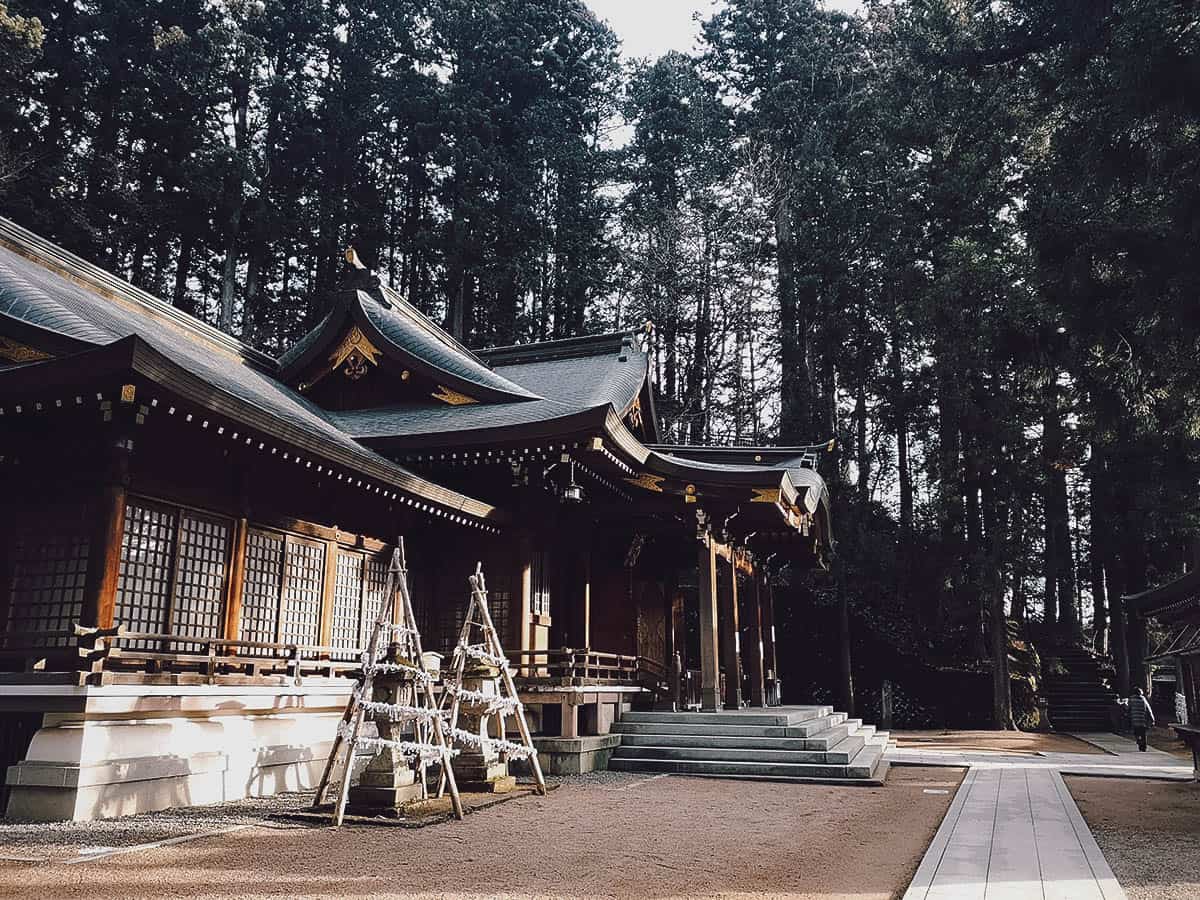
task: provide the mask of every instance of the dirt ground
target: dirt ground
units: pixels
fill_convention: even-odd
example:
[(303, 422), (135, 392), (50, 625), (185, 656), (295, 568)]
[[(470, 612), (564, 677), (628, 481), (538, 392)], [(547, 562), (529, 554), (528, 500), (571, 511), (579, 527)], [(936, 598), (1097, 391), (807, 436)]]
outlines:
[(191, 841), (76, 864), (0, 861), (0, 896), (139, 898), (304, 896), (309, 897), (622, 897), (653, 898), (724, 895), (866, 900), (901, 896), (952, 799), (965, 770), (894, 767), (884, 788), (864, 788), (608, 773), (569, 779), (545, 798), (526, 797), (473, 814), (465, 820), (415, 830), (366, 826), (338, 829), (267, 822)]
[(945, 750), (949, 751), (1022, 753), (1033, 756), (1040, 752), (1052, 752), (1098, 754), (1104, 753), (1099, 748), (1068, 735), (1011, 731), (979, 731), (969, 730), (953, 731), (930, 730), (926, 731), (894, 731), (890, 733), (900, 747)]
[(1065, 777), (1068, 787), (1119, 882), (1131, 900), (1181, 900), (1200, 896), (1200, 784), (1086, 777)]
[(1173, 729), (1165, 726), (1156, 726), (1148, 730), (1148, 744), (1157, 749), (1182, 758), (1190, 762), (1192, 758), (1192, 752)]

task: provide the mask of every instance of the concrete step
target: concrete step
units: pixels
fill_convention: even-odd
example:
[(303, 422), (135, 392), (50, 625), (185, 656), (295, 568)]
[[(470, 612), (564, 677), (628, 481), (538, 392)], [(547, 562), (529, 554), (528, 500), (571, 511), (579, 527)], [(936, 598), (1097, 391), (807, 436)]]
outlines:
[(621, 747), (642, 747), (709, 748), (717, 750), (745, 750), (823, 752), (835, 750), (839, 752), (855, 752), (865, 744), (867, 737), (860, 733), (850, 734), (842, 727), (840, 736), (830, 739), (796, 738), (742, 737), (718, 735), (703, 736), (656, 733), (622, 733)]
[(809, 779), (864, 780), (871, 779), (882, 758), (883, 748), (876, 746), (864, 746), (848, 764), (767, 762), (679, 759), (664, 757), (648, 757), (630, 758), (615, 756), (609, 761), (609, 769), (619, 771), (666, 772), (681, 774), (792, 779)]
[(746, 749), (641, 745), (629, 745), (623, 742), (613, 753), (612, 759), (654, 759), (751, 763), (801, 763), (847, 765), (861, 752), (864, 744), (849, 744), (845, 750), (838, 748), (828, 751)]
[(731, 717), (716, 724), (703, 724), (668, 722), (640, 719), (631, 721), (628, 713), (612, 726), (612, 732), (622, 734), (651, 734), (704, 735), (742, 737), (805, 738), (825, 731), (845, 721), (845, 713), (833, 713), (790, 725), (754, 725), (732, 724), (735, 720)]
[(785, 726), (805, 722), (832, 714), (834, 710), (828, 706), (789, 707), (786, 711), (775, 712), (768, 710), (759, 711), (699, 712), (680, 712), (634, 711), (622, 714), (621, 722), (645, 723), (711, 725), (733, 724), (747, 726)]

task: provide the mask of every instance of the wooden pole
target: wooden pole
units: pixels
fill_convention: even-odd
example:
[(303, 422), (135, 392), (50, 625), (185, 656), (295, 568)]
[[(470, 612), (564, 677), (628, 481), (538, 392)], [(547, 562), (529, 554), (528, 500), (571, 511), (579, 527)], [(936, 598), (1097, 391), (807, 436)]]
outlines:
[(124, 431), (117, 431), (113, 436), (103, 484), (91, 512), (91, 527), (87, 569), (81, 611), (82, 624), (108, 628), (114, 625), (116, 599), (129, 477), (129, 462), (133, 441)]
[(716, 557), (715, 545), (710, 535), (706, 533), (700, 541), (698, 551), (698, 569), (697, 590), (700, 618), (701, 709), (705, 711), (715, 711), (720, 708), (718, 616)]
[[(485, 631), (490, 653), (503, 658), (503, 649), (500, 645), (486, 602), (486, 587), (481, 567), (477, 565), (477, 573), (472, 580), (472, 586), (485, 623)], [(518, 703), (515, 711), (518, 728), (524, 745), (531, 749), (535, 749), (525, 716), (523, 705)], [(538, 794), (545, 795), (547, 791), (544, 779), (536, 751), (529, 757), (534, 774)], [(500, 668), (502, 679), (509, 696), (519, 697), (509, 667), (503, 664)]]
[(721, 638), (725, 669), (724, 708), (734, 710), (741, 708), (741, 662), (736, 560), (736, 552), (731, 546), (728, 564), (728, 578), (721, 578), (722, 585), (718, 592), (721, 609)]
[[(340, 748), (345, 746), (347, 751), (343, 790), (344, 795), (347, 791), (352, 768), (354, 747), (362, 719), (358, 698), (355, 693), (347, 705), (337, 734), (314, 798), (313, 807), (319, 806), (324, 798)], [(391, 621), (395, 604), (396, 576), (400, 569), (398, 546), (393, 552), (386, 583), (386, 599), (381, 605), (368, 643), (367, 660), (376, 659), (379, 636), (385, 625)], [(372, 675), (367, 671), (364, 675), (363, 695), (369, 691)], [(344, 726), (353, 723), (351, 742), (347, 742), (343, 736)]]
[(766, 707), (764, 676), (764, 644), (763, 640), (762, 603), (759, 575), (756, 568), (750, 585), (752, 596), (749, 612), (749, 626), (748, 645), (745, 649), (751, 706), (761, 708)]
[[(464, 811), (452, 768), (449, 742), (439, 713), (433, 716), (433, 730), (437, 743), (441, 746), (442, 764), (442, 771), (450, 789), (453, 810), (456, 818), (461, 821), (464, 817)], [(404, 621), (414, 624), (416, 620), (407, 583), (407, 571), (403, 556), (403, 539), (397, 550), (401, 560), (401, 571), (399, 579), (400, 594), (403, 605)], [(414, 661), (418, 669), (424, 672), (423, 651), (419, 631), (414, 627), (412, 635), (416, 657)], [(425, 694), (428, 708), (436, 711), (439, 707), (434, 697), (430, 680), (424, 679), (421, 686)]]

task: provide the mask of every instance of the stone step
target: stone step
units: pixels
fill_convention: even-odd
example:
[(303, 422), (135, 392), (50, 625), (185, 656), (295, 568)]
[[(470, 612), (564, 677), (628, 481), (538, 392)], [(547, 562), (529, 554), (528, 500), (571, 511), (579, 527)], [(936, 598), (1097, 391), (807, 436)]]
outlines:
[(867, 736), (860, 732), (849, 735), (843, 727), (841, 735), (829, 739), (797, 738), (735, 737), (720, 735), (699, 736), (656, 733), (628, 733), (622, 734), (620, 747), (643, 747), (708, 748), (719, 750), (750, 750), (808, 752), (822, 753), (833, 751), (853, 753), (866, 744)]
[(622, 714), (621, 722), (644, 723), (715, 725), (734, 724), (748, 726), (783, 726), (798, 724), (832, 714), (834, 710), (828, 706), (793, 707), (781, 712), (761, 711), (750, 712), (744, 711), (714, 712), (680, 712), (634, 711)]
[(844, 713), (834, 713), (808, 720), (801, 723), (786, 725), (751, 725), (733, 724), (732, 716), (717, 724), (698, 724), (639, 720), (631, 721), (627, 714), (612, 726), (612, 732), (622, 734), (647, 734), (652, 733), (686, 735), (722, 735), (738, 737), (771, 737), (780, 738), (789, 737), (804, 738), (815, 735), (843, 722), (846, 718)]
[(688, 747), (644, 745), (631, 745), (624, 742), (614, 752), (612, 759), (667, 759), (671, 760), (751, 763), (802, 763), (848, 765), (861, 750), (864, 744), (852, 744), (844, 750), (837, 748), (827, 751), (747, 749), (704, 747)]
[(614, 756), (609, 762), (609, 769), (620, 771), (664, 772), (682, 774), (734, 777), (750, 777), (805, 780), (820, 779), (847, 781), (872, 779), (882, 759), (883, 747), (867, 745), (863, 747), (848, 764), (767, 762), (677, 759), (662, 757), (628, 758)]

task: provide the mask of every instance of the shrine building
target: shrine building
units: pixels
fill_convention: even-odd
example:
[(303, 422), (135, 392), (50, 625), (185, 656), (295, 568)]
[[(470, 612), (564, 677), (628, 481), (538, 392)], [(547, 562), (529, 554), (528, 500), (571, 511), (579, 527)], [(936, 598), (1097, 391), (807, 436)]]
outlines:
[(832, 550), (828, 493), (815, 467), (822, 447), (766, 448), (667, 446), (660, 433), (645, 334), (625, 332), (474, 351), (464, 347), (367, 270), (349, 265), (320, 322), (279, 359), (263, 354), (6, 220), (0, 219), (0, 618), (0, 763), (2, 808), (10, 817), (83, 820), (313, 787), (321, 772), (381, 597), (390, 548), (404, 536), (417, 615), (426, 648), (450, 652), (468, 601), (467, 576), (481, 560), (490, 589), (489, 604), (537, 738), (541, 765), (552, 773), (616, 767), (690, 772), (689, 765), (735, 764), (735, 751), (686, 752), (686, 731), (741, 716), (737, 728), (781, 726), (799, 754), (785, 775), (876, 780), (885, 765), (867, 730), (822, 706), (768, 710), (781, 702), (773, 610), (787, 599), (774, 574), (825, 566)]

